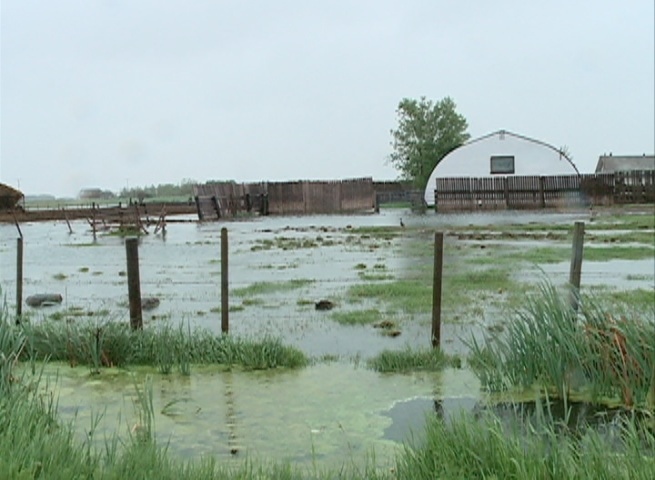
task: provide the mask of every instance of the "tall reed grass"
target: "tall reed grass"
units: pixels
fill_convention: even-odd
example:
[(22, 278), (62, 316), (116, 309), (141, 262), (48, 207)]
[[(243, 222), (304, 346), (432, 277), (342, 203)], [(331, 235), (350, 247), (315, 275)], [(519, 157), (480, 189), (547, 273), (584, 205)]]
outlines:
[(580, 298), (580, 311), (575, 311), (570, 305), (568, 297), (549, 284), (542, 284), (537, 295), (527, 298), (525, 304), (510, 320), (503, 335), (487, 339), (483, 345), (472, 339), (469, 363), (479, 376), (484, 386), (495, 391), (536, 387), (547, 390), (563, 399), (574, 393), (590, 395), (592, 400), (604, 398), (622, 401), (627, 406), (645, 404), (650, 390), (655, 387), (652, 383), (655, 367), (655, 305), (647, 311), (614, 308), (611, 312), (597, 296)]

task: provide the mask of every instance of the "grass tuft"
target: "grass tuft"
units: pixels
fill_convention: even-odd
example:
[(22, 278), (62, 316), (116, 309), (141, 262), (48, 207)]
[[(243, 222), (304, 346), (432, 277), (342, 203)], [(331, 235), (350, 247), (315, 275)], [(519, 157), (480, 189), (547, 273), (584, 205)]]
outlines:
[(429, 371), (438, 371), (452, 364), (451, 358), (445, 354), (439, 349), (414, 349), (407, 347), (403, 350), (384, 350), (374, 357), (368, 360), (367, 366), (376, 371), (384, 373), (399, 372), (405, 372), (422, 370)]
[(331, 314), (331, 318), (338, 323), (344, 325), (368, 325), (379, 321), (381, 317), (381, 312), (376, 309), (368, 309), (366, 310), (360, 310), (340, 312), (334, 312)]

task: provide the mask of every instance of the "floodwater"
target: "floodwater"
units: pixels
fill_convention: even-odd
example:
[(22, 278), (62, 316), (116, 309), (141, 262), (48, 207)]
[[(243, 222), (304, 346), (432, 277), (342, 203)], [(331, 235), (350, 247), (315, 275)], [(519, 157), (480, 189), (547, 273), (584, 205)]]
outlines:
[[(292, 290), (245, 297), (231, 296), (230, 331), (238, 335), (265, 335), (282, 336), (286, 342), (297, 346), (310, 355), (369, 356), (399, 343), (422, 344), (429, 342), (429, 319), (405, 318), (402, 339), (387, 338), (369, 327), (355, 326), (343, 327), (329, 319), (329, 312), (316, 312), (312, 304), (322, 299), (336, 300), (337, 308), (348, 309), (343, 299), (349, 286), (364, 283), (358, 276), (357, 265), (366, 265), (368, 270), (400, 278), (412, 263), (403, 253), (403, 235), (385, 240), (372, 235), (354, 235), (349, 230), (359, 227), (398, 227), (402, 217), (407, 226), (426, 230), (489, 223), (489, 216), (476, 214), (455, 216), (415, 215), (403, 210), (385, 210), (379, 215), (288, 217), (268, 217), (228, 223), (169, 223), (166, 235), (141, 236), (139, 251), (141, 287), (142, 296), (156, 296), (162, 301), (157, 309), (143, 314), (146, 323), (168, 320), (177, 325), (181, 322), (220, 331), (220, 229), (226, 225), (229, 231), (229, 275), (231, 292), (261, 282), (287, 282), (293, 280), (310, 280), (304, 286)], [(31, 223), (21, 226), (24, 237), (23, 298), (40, 293), (58, 293), (64, 297), (63, 305), (32, 311), (37, 319), (70, 309), (92, 312), (108, 312), (112, 320), (127, 321), (129, 315), (127, 301), (126, 257), (123, 237), (100, 233), (94, 242), (87, 222), (72, 222), (72, 235), (64, 222)], [(15, 297), (15, 226), (1, 224), (0, 283), (11, 310)], [(461, 326), (443, 326), (444, 343), (461, 352)], [(525, 221), (571, 221), (571, 216), (529, 214)], [(500, 223), (517, 221), (517, 214), (493, 216)], [(379, 305), (358, 305), (357, 308), (375, 308)]]
[[(421, 398), (443, 398), (442, 415), (456, 415), (464, 406), (459, 399), (479, 397), (480, 385), (476, 377), (467, 370), (447, 369), (440, 373), (381, 374), (335, 361), (295, 371), (219, 372), (208, 368), (195, 371), (188, 377), (177, 375), (151, 375), (156, 437), (159, 444), (167, 444), (171, 454), (187, 459), (201, 455), (240, 460), (244, 458), (287, 460), (298, 464), (339, 466), (346, 462), (360, 463), (374, 453), (381, 466), (391, 461), (411, 427), (420, 428), (420, 422), (425, 420), (423, 413), (407, 418), (396, 414), (399, 404)], [(94, 434), (99, 445), (116, 431), (124, 438), (141, 427), (137, 410), (136, 386), (143, 389), (146, 376), (143, 370), (103, 372), (100, 377), (90, 375), (88, 369), (51, 364), (46, 367), (46, 378), (57, 385), (60, 412), (64, 419), (74, 419), (81, 433), (90, 430), (93, 417), (103, 414)]]
[[(139, 238), (141, 295), (160, 297), (160, 307), (143, 314), (146, 324), (186, 322), (218, 332), (220, 328), (220, 228), (229, 228), (230, 332), (235, 335), (280, 337), (313, 357), (328, 355), (341, 359), (333, 363), (321, 363), (298, 371), (230, 372), (194, 368), (190, 377), (152, 375), (156, 436), (173, 454), (187, 459), (204, 454), (237, 459), (287, 460), (306, 465), (340, 465), (348, 461), (361, 462), (374, 451), (378, 464), (391, 459), (400, 442), (420, 432), (427, 413), (450, 418), (483, 402), (478, 380), (466, 369), (445, 372), (384, 375), (367, 370), (362, 362), (382, 350), (430, 345), (430, 315), (395, 314), (403, 334), (395, 338), (384, 336), (370, 326), (342, 326), (330, 318), (330, 312), (315, 311), (313, 303), (325, 298), (336, 301), (336, 311), (352, 309), (345, 298), (348, 287), (366, 282), (359, 277), (360, 267), (399, 279), (427, 260), (412, 258), (405, 245), (409, 235), (431, 241), (430, 233), (437, 230), (462, 231), (471, 226), (541, 223), (568, 224), (587, 219), (587, 213), (536, 213), (506, 212), (496, 214), (418, 215), (395, 208), (376, 215), (269, 217), (224, 223), (168, 223), (166, 236), (150, 234)], [(125, 247), (122, 237), (99, 233), (95, 242), (86, 221), (72, 222), (72, 235), (63, 221), (21, 225), (24, 237), (23, 298), (38, 293), (60, 293), (64, 299), (62, 305), (35, 310), (23, 307), (35, 321), (44, 321), (54, 313), (74, 308), (90, 312), (107, 312), (94, 318), (128, 321)], [(126, 435), (139, 421), (134, 407), (135, 385), (143, 386), (145, 372), (109, 369), (94, 377), (85, 369), (50, 364), (45, 371), (56, 383), (60, 411), (64, 419), (74, 419), (83, 439), (94, 414), (103, 414), (97, 433)], [(592, 262), (583, 264), (582, 282), (632, 288), (653, 288), (655, 260)], [(0, 284), (10, 310), (15, 308), (15, 280), (16, 230), (14, 225), (0, 225)], [(480, 325), (445, 323), (442, 327), (443, 349), (448, 353), (465, 353), (465, 340), (485, 333)], [(277, 292), (236, 295), (239, 290), (260, 282), (281, 283), (307, 279), (301, 287)], [(568, 261), (539, 267), (557, 284), (568, 280)], [(361, 227), (393, 227), (399, 235), (390, 237), (356, 234), (351, 230)], [(539, 282), (533, 267), (515, 273), (516, 279)], [(495, 323), (494, 310), (485, 311), (487, 325)], [(380, 306), (357, 303), (356, 309)], [(401, 217), (407, 228), (399, 229)]]
[[(455, 229), (478, 225), (540, 222), (571, 224), (583, 214), (501, 212), (497, 214), (437, 215), (414, 215), (407, 210), (391, 209), (378, 214), (295, 217), (257, 217), (250, 220), (225, 223), (169, 223), (166, 235), (147, 235), (140, 238), (139, 257), (142, 296), (157, 296), (162, 302), (154, 311), (144, 312), (145, 323), (169, 321), (176, 325), (182, 322), (219, 332), (220, 326), (220, 229), (225, 225), (229, 229), (230, 325), (230, 331), (236, 335), (279, 336), (311, 355), (370, 356), (401, 343), (416, 345), (429, 343), (430, 318), (424, 316), (398, 315), (402, 323), (402, 336), (396, 339), (383, 336), (369, 326), (340, 326), (330, 318), (330, 312), (316, 312), (312, 304), (324, 298), (336, 301), (338, 310), (354, 309), (344, 297), (350, 285), (366, 283), (359, 278), (357, 266), (366, 265), (366, 271), (401, 278), (418, 263), (405, 254), (405, 235), (416, 234), (431, 242), (428, 232), (439, 229)], [(69, 234), (65, 222), (32, 223), (21, 226), (24, 237), (23, 298), (40, 293), (59, 293), (64, 299), (61, 305), (39, 310), (24, 309), (37, 319), (71, 309), (88, 312), (107, 312), (111, 320), (128, 321), (126, 262), (124, 238), (100, 232), (95, 242), (86, 221), (72, 223), (73, 234)], [(15, 309), (15, 226), (0, 224), (0, 284), (10, 309)], [(302, 287), (273, 293), (236, 296), (237, 291), (261, 282), (278, 283), (307, 279)], [(399, 227), (401, 217), (408, 228), (391, 239), (351, 233), (354, 227)], [(444, 345), (459, 353), (465, 348), (459, 338), (465, 329), (461, 325), (443, 325)], [(377, 308), (381, 306), (362, 303), (355, 308)]]

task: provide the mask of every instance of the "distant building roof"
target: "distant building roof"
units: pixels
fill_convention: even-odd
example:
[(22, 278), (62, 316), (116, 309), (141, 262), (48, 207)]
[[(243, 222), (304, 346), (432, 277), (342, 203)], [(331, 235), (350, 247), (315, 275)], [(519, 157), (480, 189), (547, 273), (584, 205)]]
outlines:
[(0, 183), (0, 208), (13, 208), (20, 200), (24, 196), (22, 192), (6, 184)]
[(614, 155), (613, 154), (600, 156), (596, 168), (595, 173), (610, 173), (618, 171), (653, 170), (655, 170), (655, 155)]

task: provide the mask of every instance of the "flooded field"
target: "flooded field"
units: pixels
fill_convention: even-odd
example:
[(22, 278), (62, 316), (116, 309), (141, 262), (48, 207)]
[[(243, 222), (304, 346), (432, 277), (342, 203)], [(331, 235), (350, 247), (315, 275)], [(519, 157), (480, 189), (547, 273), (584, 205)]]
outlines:
[[(587, 221), (589, 239), (584, 245), (594, 260), (583, 261), (582, 288), (624, 298), (647, 298), (655, 292), (655, 254), (652, 228), (620, 229), (590, 221), (589, 213), (517, 213), (450, 215), (415, 215), (404, 209), (390, 209), (374, 215), (257, 218), (225, 223), (169, 223), (166, 234), (141, 236), (139, 251), (142, 295), (160, 298), (159, 307), (143, 313), (147, 328), (169, 325), (220, 331), (220, 228), (229, 230), (230, 335), (253, 337), (278, 337), (314, 358), (313, 365), (297, 371), (277, 370), (263, 372), (227, 371), (201, 367), (193, 368), (191, 376), (157, 374), (151, 369), (106, 369), (93, 377), (87, 368), (50, 364), (44, 372), (56, 385), (62, 419), (74, 419), (82, 437), (95, 415), (102, 414), (98, 432), (125, 434), (136, 426), (135, 386), (151, 378), (158, 441), (169, 444), (169, 452), (185, 459), (205, 455), (238, 459), (289, 460), (301, 464), (338, 465), (349, 461), (360, 462), (374, 452), (378, 460), (391, 457), (404, 440), (420, 429), (426, 415), (453, 416), (482, 407), (490, 399), (480, 391), (480, 383), (468, 368), (449, 368), (440, 373), (383, 374), (367, 369), (366, 360), (386, 349), (421, 348), (430, 346), (432, 251), (433, 234), (437, 229), (445, 232), (442, 345), (444, 352), (462, 357), (464, 367), (468, 341), (501, 330), (509, 314), (540, 280), (563, 286), (568, 279), (573, 222)], [(42, 293), (62, 294), (62, 305), (33, 309), (23, 306), (31, 322), (128, 321), (125, 239), (110, 232), (100, 233), (94, 242), (88, 224), (82, 221), (73, 223), (71, 235), (65, 223), (36, 223), (20, 225), (24, 236), (24, 297)], [(16, 227), (0, 224), (0, 283), (9, 309), (15, 309)], [(315, 302), (329, 299), (336, 307), (329, 311), (316, 311)], [(382, 320), (393, 323), (394, 336), (376, 327)], [(407, 288), (423, 296), (408, 295)]]

